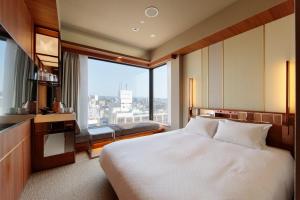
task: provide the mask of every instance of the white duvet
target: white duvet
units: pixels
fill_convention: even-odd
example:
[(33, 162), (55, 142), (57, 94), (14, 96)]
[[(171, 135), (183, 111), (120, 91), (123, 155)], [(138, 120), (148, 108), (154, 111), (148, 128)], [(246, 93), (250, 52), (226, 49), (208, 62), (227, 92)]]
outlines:
[(100, 163), (117, 194), (120, 200), (288, 200), (292, 199), (293, 191), (293, 183), (294, 161), (289, 152), (275, 148), (268, 147), (266, 150), (257, 150), (234, 144), (219, 141), (194, 134), (185, 132), (182, 130), (179, 130), (135, 139), (121, 141), (105, 146), (100, 157)]

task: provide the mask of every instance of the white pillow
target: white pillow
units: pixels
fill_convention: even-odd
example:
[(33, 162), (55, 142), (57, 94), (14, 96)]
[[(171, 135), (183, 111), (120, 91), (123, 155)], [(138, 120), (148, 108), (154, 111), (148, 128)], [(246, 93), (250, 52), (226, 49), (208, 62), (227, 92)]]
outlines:
[(200, 117), (202, 118), (191, 118), (190, 120), (184, 129), (184, 130), (189, 132), (191, 133), (195, 133), (212, 138), (216, 132), (218, 125), (219, 120), (207, 118), (204, 118)]
[(258, 124), (248, 123), (229, 121), (230, 120), (227, 120), (223, 121), (219, 121), (219, 123), (217, 131), (214, 137), (214, 139), (215, 139), (245, 146), (252, 148), (259, 149), (263, 149), (266, 145), (266, 139), (268, 132), (272, 125), (270, 124)]

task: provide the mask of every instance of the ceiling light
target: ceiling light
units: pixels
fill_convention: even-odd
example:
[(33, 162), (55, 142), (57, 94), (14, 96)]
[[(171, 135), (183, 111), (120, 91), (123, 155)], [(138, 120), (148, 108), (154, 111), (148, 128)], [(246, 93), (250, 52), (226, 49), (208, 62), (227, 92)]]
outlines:
[(139, 22), (142, 24), (144, 24), (146, 22), (142, 20), (142, 21)]
[(56, 67), (58, 67), (58, 63), (49, 62), (43, 61), (42, 60), (42, 64), (45, 66)]
[(157, 8), (154, 6), (150, 6), (146, 8), (145, 11), (145, 15), (148, 17), (152, 18), (158, 16), (159, 11), (158, 8)]
[(116, 57), (119, 59), (122, 59), (122, 57), (120, 56)]
[(150, 37), (153, 38), (157, 36), (155, 34), (151, 34)]
[(137, 32), (140, 30), (138, 27), (135, 27), (131, 28), (132, 31)]
[(54, 62), (58, 63), (58, 57), (56, 57), (45, 55), (41, 55), (37, 54), (37, 56), (40, 60), (41, 61)]
[(36, 53), (39, 54), (54, 56), (58, 57), (58, 38), (45, 35), (44, 35), (37, 33), (36, 36)]

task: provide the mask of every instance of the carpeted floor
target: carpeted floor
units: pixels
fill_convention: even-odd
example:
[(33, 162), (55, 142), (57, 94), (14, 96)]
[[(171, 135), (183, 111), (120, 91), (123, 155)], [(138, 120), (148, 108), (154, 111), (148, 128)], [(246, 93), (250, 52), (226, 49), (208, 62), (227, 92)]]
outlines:
[(90, 200), (118, 200), (102, 169), (98, 162), (98, 158), (93, 159), (89, 160), (86, 153), (81, 153), (76, 155), (76, 163), (53, 169), (35, 173), (32, 174), (21, 196), (21, 200)]

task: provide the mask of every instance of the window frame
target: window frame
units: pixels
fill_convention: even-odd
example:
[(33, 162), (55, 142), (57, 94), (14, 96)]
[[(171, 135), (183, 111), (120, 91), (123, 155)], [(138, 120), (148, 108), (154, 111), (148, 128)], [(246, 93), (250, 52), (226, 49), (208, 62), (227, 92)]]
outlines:
[[(150, 69), (151, 71), (151, 76), (149, 79), (149, 82), (150, 80), (151, 77), (151, 83), (150, 81), (149, 84), (149, 94), (150, 92), (151, 94), (151, 101), (150, 99), (150, 93), (149, 95), (149, 102), (151, 105), (151, 106), (149, 105), (149, 109), (153, 109), (151, 111), (149, 110), (149, 118), (150, 118), (150, 113), (151, 115), (151, 119), (149, 120), (154, 120), (154, 69), (159, 68), (163, 66), (167, 65), (167, 62), (165, 62), (155, 67)], [(166, 126), (169, 126), (169, 124), (166, 124), (159, 122), (156, 123), (160, 123)], [(168, 114), (169, 116), (169, 113)]]

